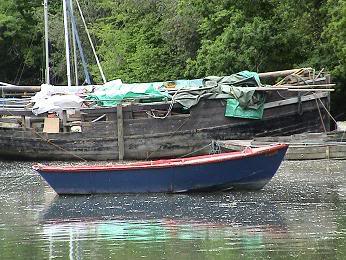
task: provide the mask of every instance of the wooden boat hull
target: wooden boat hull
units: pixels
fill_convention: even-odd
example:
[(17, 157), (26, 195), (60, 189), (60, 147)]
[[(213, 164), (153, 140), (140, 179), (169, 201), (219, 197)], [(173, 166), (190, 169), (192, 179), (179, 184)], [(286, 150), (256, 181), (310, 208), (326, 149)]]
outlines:
[[(140, 112), (144, 113), (151, 109), (143, 105), (138, 107), (132, 106), (124, 109), (123, 131), (124, 159), (137, 160), (143, 160), (159, 158), (172, 158), (189, 154), (196, 155), (210, 153), (210, 148), (209, 144), (214, 140), (241, 139), (248, 139), (258, 136), (266, 136), (289, 135), (297, 133), (316, 131), (322, 131), (321, 119), (314, 96), (301, 98), (301, 104), (297, 101), (297, 97), (281, 101), (267, 102), (262, 120), (235, 118), (228, 118), (224, 116), (225, 104), (224, 100), (210, 100), (202, 101), (196, 106), (192, 108), (189, 114), (171, 115), (165, 119), (145, 118), (137, 118), (133, 115)], [(14, 159), (51, 160), (117, 160), (119, 156), (119, 142), (117, 120), (90, 123), (92, 122), (82, 122), (82, 133), (69, 132), (56, 134), (38, 133), (34, 129), (12, 128), (0, 128), (0, 157)], [(104, 113), (109, 117), (117, 117), (116, 107), (107, 109), (97, 109), (95, 118)], [(321, 113), (325, 126), (329, 127), (328, 116), (320, 105)], [(321, 92), (319, 98), (328, 106), (328, 96)], [(92, 117), (93, 110), (82, 111)]]
[(135, 193), (158, 192), (178, 193), (183, 192), (218, 191), (243, 189), (247, 190), (260, 189), (269, 182), (276, 172), (280, 165), (283, 159), (288, 146), (283, 144), (259, 148), (249, 149), (242, 152), (237, 152), (200, 156), (181, 159), (176, 159), (162, 160), (147, 162), (138, 162), (126, 165), (67, 167), (54, 167), (38, 165), (32, 166), (58, 194), (85, 194), (108, 193)]

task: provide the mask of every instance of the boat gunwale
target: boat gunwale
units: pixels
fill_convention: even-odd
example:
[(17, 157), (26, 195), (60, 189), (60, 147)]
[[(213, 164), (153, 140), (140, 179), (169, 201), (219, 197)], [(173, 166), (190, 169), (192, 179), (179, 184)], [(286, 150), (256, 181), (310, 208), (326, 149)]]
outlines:
[(102, 165), (74, 166), (49, 166), (41, 164), (37, 164), (32, 166), (33, 169), (42, 173), (55, 173), (57, 174), (66, 173), (95, 172), (110, 171), (142, 170), (147, 169), (160, 169), (165, 168), (189, 166), (202, 165), (242, 159), (262, 155), (270, 155), (283, 149), (287, 149), (289, 145), (287, 144), (274, 144), (274, 145), (257, 148), (252, 148), (241, 151), (223, 153), (210, 155), (203, 155), (185, 158), (156, 160), (152, 161), (137, 162), (126, 164)]

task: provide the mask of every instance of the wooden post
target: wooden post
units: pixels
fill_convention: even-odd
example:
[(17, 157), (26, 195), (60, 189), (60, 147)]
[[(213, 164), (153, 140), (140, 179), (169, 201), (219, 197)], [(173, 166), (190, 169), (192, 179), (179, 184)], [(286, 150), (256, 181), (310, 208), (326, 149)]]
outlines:
[[(331, 130), (331, 118), (328, 114), (327, 119), (326, 125), (327, 131), (329, 131)], [(328, 98), (327, 103), (328, 101), (327, 107), (328, 111), (331, 111), (331, 96), (329, 92), (328, 94)], [(326, 77), (326, 83), (329, 84), (331, 83), (331, 78), (330, 74), (327, 74)], [(335, 130), (337, 128), (336, 124), (335, 126)]]
[(123, 112), (121, 104), (118, 104), (117, 107), (117, 119), (118, 137), (118, 147), (119, 157), (119, 161), (123, 161), (124, 157), (124, 137), (123, 120)]
[(326, 147), (326, 159), (330, 159), (330, 147), (328, 144)]
[(26, 128), (26, 119), (25, 115), (22, 115), (21, 117), (22, 127), (25, 131)]
[(63, 126), (63, 132), (68, 132), (67, 121), (67, 112), (68, 111), (64, 110), (61, 112), (63, 113), (62, 116), (63, 116), (62, 120)]
[(30, 129), (31, 127), (31, 118), (29, 117), (25, 117), (25, 127), (26, 129)]

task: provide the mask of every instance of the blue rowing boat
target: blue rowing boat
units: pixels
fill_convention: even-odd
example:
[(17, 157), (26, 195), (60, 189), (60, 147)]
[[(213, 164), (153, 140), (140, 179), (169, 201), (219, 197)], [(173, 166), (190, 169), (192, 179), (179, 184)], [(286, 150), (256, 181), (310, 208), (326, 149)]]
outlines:
[(54, 190), (57, 194), (87, 194), (110, 193), (135, 193), (158, 192), (174, 193), (189, 192), (214, 191), (239, 190), (255, 190), (260, 189), (269, 182), (276, 172), (280, 165), (288, 148), (287, 144), (276, 144), (274, 145), (257, 148), (248, 148), (242, 151), (175, 159), (157, 160), (153, 161), (137, 162), (125, 164), (81, 166), (66, 166), (62, 167), (56, 166), (34, 165), (33, 169), (39, 173)]

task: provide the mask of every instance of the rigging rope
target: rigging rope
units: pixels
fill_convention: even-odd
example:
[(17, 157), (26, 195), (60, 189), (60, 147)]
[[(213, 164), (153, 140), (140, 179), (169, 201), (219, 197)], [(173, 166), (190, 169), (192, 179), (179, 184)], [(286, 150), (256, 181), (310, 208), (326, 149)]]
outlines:
[(83, 13), (78, 0), (75, 0), (76, 3), (82, 20), (84, 26), (90, 43), (91, 45), (92, 50), (100, 72), (103, 82), (104, 83), (108, 82), (107, 81), (105, 77), (104, 73), (99, 60), (90, 35), (89, 31), (87, 27), (86, 21), (85, 21)]
[(324, 122), (323, 117), (321, 113), (319, 105), (317, 99), (315, 99), (315, 100), (319, 114), (322, 125), (325, 133), (327, 133), (327, 132)]
[[(317, 97), (316, 101), (317, 103), (317, 98), (318, 99), (322, 106), (325, 110), (329, 116), (337, 126), (337, 122), (334, 117), (333, 117), (325, 106), (321, 99), (320, 98), (316, 96), (316, 93), (312, 93), (315, 95), (316, 99)], [(346, 131), (346, 130), (343, 130), (343, 134), (340, 141), (343, 142)], [(317, 105), (319, 108), (318, 104)]]
[(15, 77), (15, 82), (17, 82), (17, 86), (19, 84), (21, 79), (26, 65), (25, 62), (28, 59), (30, 51), (32, 48), (35, 35), (33, 35), (31, 39), (30, 46), (25, 58), (24, 59), (21, 64), (17, 72), (16, 79)]

